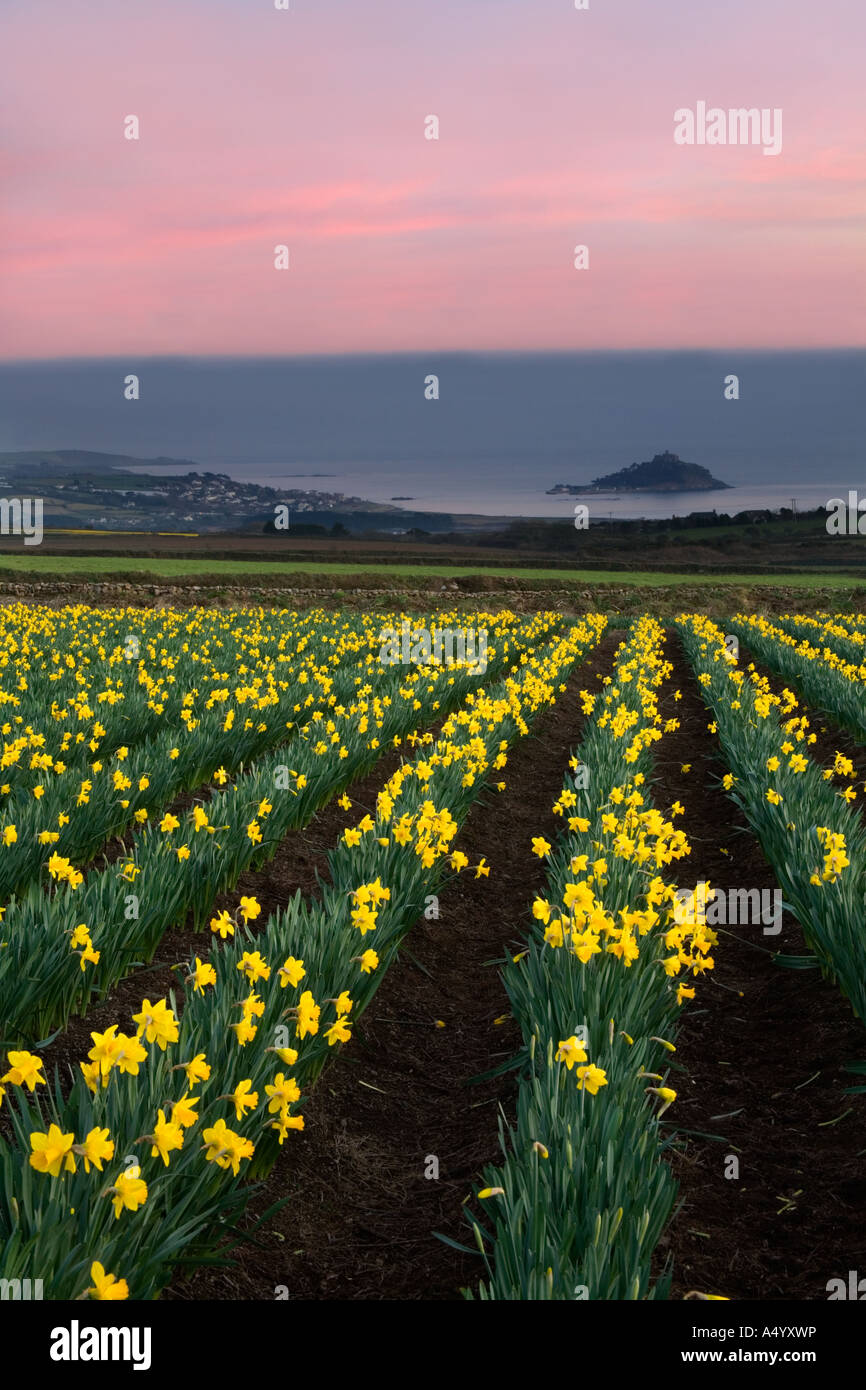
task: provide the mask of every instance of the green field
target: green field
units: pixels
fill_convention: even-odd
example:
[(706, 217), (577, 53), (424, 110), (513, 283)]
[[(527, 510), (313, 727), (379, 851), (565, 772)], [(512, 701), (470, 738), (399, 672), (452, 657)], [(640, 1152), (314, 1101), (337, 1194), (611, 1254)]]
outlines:
[(239, 578), (254, 582), (257, 575), (330, 575), (377, 574), (403, 579), (457, 578), (462, 576), (507, 577), (531, 581), (550, 580), (583, 585), (631, 585), (659, 587), (709, 585), (850, 589), (865, 586), (866, 580), (849, 575), (781, 573), (769, 575), (735, 574), (720, 571), (699, 574), (646, 571), (613, 571), (437, 565), (387, 564), (228, 560), (83, 556), (41, 556), (7, 553), (0, 562), (0, 572), (53, 576), (78, 575), (86, 576), (131, 575), (159, 578)]

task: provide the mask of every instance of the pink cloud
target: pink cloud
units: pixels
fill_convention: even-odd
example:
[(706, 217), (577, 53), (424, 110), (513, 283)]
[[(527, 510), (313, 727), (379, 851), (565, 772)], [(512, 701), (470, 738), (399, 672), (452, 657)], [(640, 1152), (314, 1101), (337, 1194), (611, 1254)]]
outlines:
[[(780, 30), (774, 0), (734, 0), (725, 24), (697, 23), (686, 0), (659, 6), (632, 0), (575, 11), (442, 0), (433, 13), (419, 0), (382, 0), (371, 10), (338, 0), (324, 13), (296, 2), (290, 18), (235, 0), (167, 0), (95, 10), (86, 0), (69, 0), (46, 17), (22, 0), (10, 0), (4, 39), (14, 58), (7, 75), (2, 224), (5, 266), (0, 354), (5, 357), (90, 353), (356, 351), (406, 348), (842, 344), (863, 342), (863, 206), (862, 91), (854, 40), (828, 49), (795, 7)], [(783, 153), (770, 159), (754, 148), (679, 148), (672, 143), (673, 111), (699, 98), (730, 105), (782, 106), (785, 116)], [(845, 0), (826, 0), (823, 27), (853, 20)], [(577, 273), (570, 262), (577, 241), (591, 245), (591, 270)], [(122, 119), (132, 112), (141, 118), (141, 141), (123, 140)], [(290, 245), (292, 270), (273, 270), (273, 246)], [(424, 117), (440, 116), (441, 140), (423, 139)]]

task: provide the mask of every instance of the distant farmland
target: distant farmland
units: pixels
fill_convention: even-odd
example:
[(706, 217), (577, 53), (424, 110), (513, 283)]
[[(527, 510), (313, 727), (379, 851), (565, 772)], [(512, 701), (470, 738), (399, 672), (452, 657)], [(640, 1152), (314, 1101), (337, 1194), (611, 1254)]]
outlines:
[[(254, 580), (257, 575), (287, 576), (312, 573), (323, 576), (380, 575), (398, 579), (460, 578), (479, 574), (479, 565), (345, 563), (313, 560), (291, 561), (221, 560), (149, 557), (37, 555), (18, 553), (1, 555), (0, 572), (19, 573), (35, 577), (149, 575), (159, 578), (191, 578), (201, 577)], [(852, 589), (864, 582), (853, 575), (818, 573), (733, 574), (722, 571), (711, 573), (664, 572), (648, 570), (639, 572), (509, 566), (484, 566), (481, 573), (488, 578), (512, 578), (531, 582), (554, 581), (586, 585), (629, 585), (659, 587), (682, 585), (717, 585)]]

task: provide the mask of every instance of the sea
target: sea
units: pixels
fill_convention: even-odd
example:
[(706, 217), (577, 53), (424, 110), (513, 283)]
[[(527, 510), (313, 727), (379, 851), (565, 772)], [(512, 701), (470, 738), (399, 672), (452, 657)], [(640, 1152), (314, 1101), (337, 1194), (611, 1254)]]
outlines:
[[(0, 451), (77, 449), (173, 460), (163, 471), (207, 470), (273, 487), (337, 493), (421, 511), (496, 516), (570, 518), (577, 498), (546, 495), (556, 483), (583, 484), (666, 450), (703, 466), (734, 489), (686, 494), (594, 494), (586, 500), (594, 517), (661, 518), (693, 511), (822, 506), (852, 489), (866, 492), (866, 349), (792, 352), (712, 351), (530, 353), (439, 353), (338, 357), (113, 357), (0, 363)], [(139, 399), (124, 399), (129, 376), (138, 377)]]

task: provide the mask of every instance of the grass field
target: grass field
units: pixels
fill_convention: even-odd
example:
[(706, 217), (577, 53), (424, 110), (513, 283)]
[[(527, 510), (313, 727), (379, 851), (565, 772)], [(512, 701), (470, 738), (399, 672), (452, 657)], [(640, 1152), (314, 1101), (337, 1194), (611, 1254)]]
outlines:
[(865, 582), (853, 575), (785, 573), (767, 575), (718, 572), (702, 574), (647, 571), (615, 571), (493, 567), (434, 565), (297, 562), (285, 561), (214, 560), (141, 557), (6, 555), (0, 564), (0, 574), (26, 573), (36, 577), (66, 575), (103, 576), (111, 574), (151, 575), (157, 578), (233, 577), (244, 576), (251, 579), (257, 574), (280, 575), (319, 573), (325, 575), (379, 574), (407, 579), (454, 578), (482, 573), (488, 577), (507, 577), (531, 581), (552, 580), (585, 585), (609, 584), (666, 587), (681, 585), (720, 585), (852, 589)]

